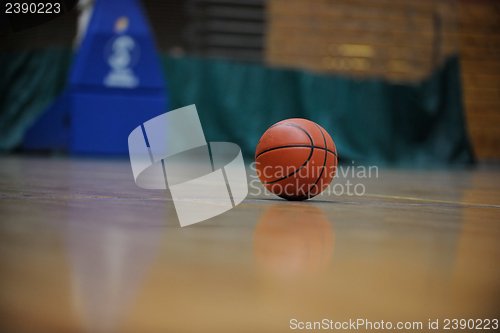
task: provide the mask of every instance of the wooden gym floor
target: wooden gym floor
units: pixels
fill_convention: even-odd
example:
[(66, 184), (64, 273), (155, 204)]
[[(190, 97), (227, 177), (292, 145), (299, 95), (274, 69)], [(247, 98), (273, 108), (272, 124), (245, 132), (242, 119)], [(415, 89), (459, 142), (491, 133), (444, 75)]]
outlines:
[[(422, 322), (426, 332), (429, 320), (439, 320), (440, 331), (446, 319), (500, 319), (500, 169), (453, 170), (379, 170), (378, 178), (349, 180), (365, 185), (365, 196), (325, 195), (307, 202), (286, 202), (277, 198), (260, 194), (252, 187), (246, 200), (229, 212), (195, 225), (180, 229), (172, 201), (164, 191), (143, 190), (135, 185), (128, 160), (111, 160), (0, 156), (0, 332), (290, 332), (290, 321), (311, 322), (327, 319), (336, 322), (362, 319), (374, 322)], [(345, 178), (335, 178), (334, 183), (345, 183)]]

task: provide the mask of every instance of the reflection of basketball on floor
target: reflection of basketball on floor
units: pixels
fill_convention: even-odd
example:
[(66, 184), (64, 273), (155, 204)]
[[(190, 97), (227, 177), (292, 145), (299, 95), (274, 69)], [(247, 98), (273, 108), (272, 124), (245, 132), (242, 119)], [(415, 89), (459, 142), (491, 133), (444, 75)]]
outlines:
[(331, 223), (324, 215), (322, 210), (309, 205), (283, 205), (279, 204), (272, 207), (262, 214), (254, 232), (253, 242), (254, 254), (258, 266), (266, 271), (279, 276), (308, 276), (319, 272), (327, 266), (333, 256), (334, 240), (334, 233)]

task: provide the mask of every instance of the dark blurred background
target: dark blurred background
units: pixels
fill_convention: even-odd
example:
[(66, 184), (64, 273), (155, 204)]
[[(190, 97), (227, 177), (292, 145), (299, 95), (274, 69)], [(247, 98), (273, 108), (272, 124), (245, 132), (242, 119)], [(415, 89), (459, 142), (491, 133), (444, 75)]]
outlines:
[[(337, 145), (341, 158), (397, 165), (469, 164), (476, 160), (500, 159), (500, 5), (499, 1), (445, 0), (427, 1), (403, 0), (141, 0), (141, 4), (150, 22), (168, 87), (169, 109), (196, 103), (208, 141), (224, 140), (238, 143), (247, 155), (251, 155), (261, 134), (276, 121), (292, 117), (303, 117), (316, 121), (328, 130)], [(64, 91), (72, 62), (78, 51), (78, 24), (85, 26), (81, 17), (88, 14), (94, 1), (80, 1), (79, 7), (48, 23), (27, 30), (0, 36), (0, 148), (5, 152), (22, 151), (24, 134)]]

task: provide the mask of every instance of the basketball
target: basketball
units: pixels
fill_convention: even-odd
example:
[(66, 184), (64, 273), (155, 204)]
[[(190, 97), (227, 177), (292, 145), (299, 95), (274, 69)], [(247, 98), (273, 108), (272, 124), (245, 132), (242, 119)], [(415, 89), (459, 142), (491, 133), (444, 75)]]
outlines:
[(309, 199), (323, 192), (331, 182), (335, 174), (337, 165), (337, 150), (331, 137), (322, 127), (314, 122), (304, 119), (298, 119), (294, 118), (281, 121), (272, 126), (263, 134), (256, 148), (255, 161), (257, 174), (262, 183), (270, 192), (287, 200), (302, 200)]

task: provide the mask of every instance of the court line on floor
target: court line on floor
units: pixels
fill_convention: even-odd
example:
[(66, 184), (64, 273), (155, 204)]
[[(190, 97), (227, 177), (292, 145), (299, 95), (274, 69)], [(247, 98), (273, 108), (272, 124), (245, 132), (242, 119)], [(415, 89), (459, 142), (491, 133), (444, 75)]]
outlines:
[[(327, 202), (330, 203), (344, 204), (361, 205), (367, 205), (390, 206), (408, 206), (431, 207), (442, 207), (463, 208), (500, 208), (500, 206), (490, 205), (473, 205), (451, 204), (429, 204), (407, 203), (375, 203), (355, 202)], [(325, 201), (319, 201), (322, 203)]]
[[(466, 208), (500, 208), (500, 205), (463, 204), (457, 203), (442, 203), (438, 204), (428, 203), (404, 203), (356, 202), (331, 201), (317, 200), (311, 200), (310, 203), (329, 204), (358, 205), (389, 206), (410, 206), (433, 207), (443, 207)], [(126, 200), (149, 201), (162, 201), (173, 202), (173, 198), (156, 198), (134, 197), (124, 197), (102, 196), (68, 196), (40, 195), (35, 196), (33, 195), (0, 195), (0, 198), (15, 198), (38, 199), (81, 199), (98, 200), (102, 199), (113, 200)], [(279, 199), (245, 199), (244, 202), (286, 202), (285, 200)], [(216, 200), (216, 199), (209, 200), (205, 199), (191, 198), (193, 199), (183, 199), (189, 201), (219, 202), (230, 201), (225, 199)]]
[(435, 199), (428, 199), (411, 197), (401, 196), (384, 195), (376, 194), (364, 194), (364, 196), (380, 198), (395, 199), (403, 200), (425, 201), (441, 203), (448, 204), (459, 205), (476, 206), (476, 205), (500, 208), (500, 205), (496, 205), (478, 204), (467, 202), (463, 202), (451, 201)]
[[(333, 201), (317, 200), (312, 200), (308, 202), (314, 203), (337, 204), (365, 205), (393, 206), (421, 206), (426, 207), (424, 206), (435, 207), (447, 207), (470, 208), (500, 208), (500, 205), (473, 204), (462, 204), (458, 203), (448, 204), (443, 203), (437, 204), (429, 203), (423, 204), (425, 203), (398, 203), (362, 202)], [(247, 201), (259, 201), (266, 202), (270, 201), (287, 202), (279, 199), (260, 199), (258, 200), (244, 200)]]

